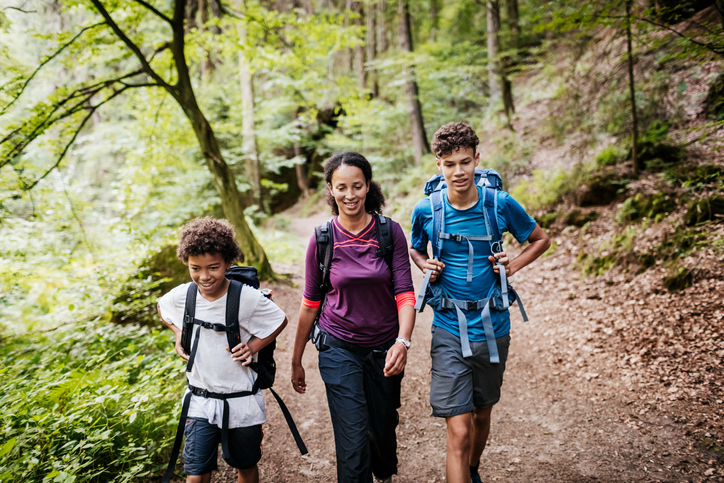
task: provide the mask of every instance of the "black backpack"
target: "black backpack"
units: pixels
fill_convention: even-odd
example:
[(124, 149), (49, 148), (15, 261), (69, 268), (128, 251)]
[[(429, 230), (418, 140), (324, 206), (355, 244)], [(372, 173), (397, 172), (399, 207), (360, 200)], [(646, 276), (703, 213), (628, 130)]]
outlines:
[[(221, 440), (224, 457), (229, 458), (228, 441), (228, 404), (227, 399), (250, 396), (262, 389), (269, 389), (278, 403), (302, 456), (308, 452), (289, 411), (282, 399), (272, 388), (276, 372), (276, 364), (273, 357), (276, 346), (275, 340), (258, 352), (256, 361), (248, 366), (258, 374), (251, 390), (228, 394), (212, 393), (206, 390), (189, 385), (190, 392), (184, 398), (180, 420), (168, 468), (162, 480), (163, 483), (169, 482), (172, 477), (176, 462), (179, 454), (189, 407), (191, 395), (220, 399), (224, 400), (224, 411)], [(256, 289), (260, 286), (256, 269), (252, 267), (233, 266), (225, 273), (231, 282), (228, 289), (225, 324), (215, 324), (195, 319), (196, 296), (198, 291), (196, 283), (190, 284), (187, 292), (182, 329), (181, 346), (189, 357), (186, 372), (191, 372), (194, 363), (199, 336), (192, 341), (193, 325), (200, 325), (199, 331), (203, 328), (226, 333), (230, 350), (240, 343), (239, 314), (240, 297), (244, 284)], [(267, 298), (271, 298), (271, 291), (261, 290)]]

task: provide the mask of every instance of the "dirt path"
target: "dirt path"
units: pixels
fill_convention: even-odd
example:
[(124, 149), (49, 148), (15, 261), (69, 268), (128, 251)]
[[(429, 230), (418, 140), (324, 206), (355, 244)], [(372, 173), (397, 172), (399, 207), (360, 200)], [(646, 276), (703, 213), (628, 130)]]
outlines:
[[(485, 481), (534, 482), (722, 481), (722, 474), (711, 454), (694, 445), (677, 419), (676, 411), (684, 415), (686, 408), (663, 411), (639, 409), (638, 400), (650, 396), (617, 369), (620, 355), (595, 342), (597, 325), (589, 319), (584, 303), (570, 304), (571, 271), (553, 255), (517, 275), (517, 286), (532, 322), (523, 324), (517, 309), (513, 309), (513, 337), (501, 402), (494, 408), (491, 438), (482, 459), (481, 472)], [(274, 285), (274, 300), (289, 315), (291, 323), (280, 337), (276, 357), (279, 367), (275, 387), (293, 414), (309, 450), (308, 456), (300, 456), (278, 407), (270, 394), (266, 394), (268, 422), (265, 426), (264, 456), (260, 465), (262, 482), (336, 482), (334, 443), (323, 383), (318, 373), (316, 351), (309, 344), (304, 357), (308, 386), (307, 395), (296, 395), (289, 383), (291, 354), (303, 284), (303, 270), (300, 266), (293, 280), (298, 286)], [(432, 313), (429, 309), (418, 316), (402, 390), (402, 405), (398, 430), (399, 475), (394, 482), (444, 482), (445, 440), (444, 420), (431, 417), (429, 402), (430, 364), (429, 350)], [(328, 217), (321, 215), (311, 218), (295, 218), (291, 226), (306, 246), (313, 227)], [(214, 481), (235, 481), (234, 475), (222, 461)], [(416, 288), (422, 282), (418, 272), (414, 270)], [(584, 290), (582, 281), (573, 290)]]

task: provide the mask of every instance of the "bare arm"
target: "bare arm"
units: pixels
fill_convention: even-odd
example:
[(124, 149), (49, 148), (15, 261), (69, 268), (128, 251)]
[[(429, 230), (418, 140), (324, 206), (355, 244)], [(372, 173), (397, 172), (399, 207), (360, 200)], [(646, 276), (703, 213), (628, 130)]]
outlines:
[[(407, 360), (407, 349), (402, 343), (395, 343), (388, 351), (385, 362), (384, 375), (387, 377), (396, 375), (400, 373), (404, 370)], [(415, 324), (416, 314), (413, 306), (409, 305), (405, 305), (399, 309), (398, 313), (399, 321), (399, 328), (398, 337), (410, 340)]]
[[(236, 362), (242, 362), (242, 365), (249, 365), (252, 361), (252, 357), (271, 342), (274, 341), (286, 326), (288, 322), (288, 318), (285, 316), (284, 320), (276, 330), (270, 335), (265, 338), (261, 339), (252, 336), (252, 337), (247, 343), (241, 343), (234, 347), (232, 354), (232, 359)], [(229, 350), (227, 345), (226, 351)]]
[[(550, 247), (551, 243), (550, 239), (540, 226), (536, 226), (529, 236), (527, 240), (529, 244), (515, 259), (509, 260), (505, 252), (498, 253), (489, 258), (493, 264), (496, 260), (505, 266), (507, 276), (512, 276), (519, 271), (537, 259)], [(499, 273), (499, 267), (494, 265), (495, 272)]]
[(292, 385), (295, 391), (303, 394), (306, 390), (305, 372), (302, 364), (302, 359), (306, 344), (309, 338), (313, 325), (320, 308), (312, 308), (302, 304), (301, 306), (295, 339), (292, 360)]
[(441, 273), (444, 267), (444, 263), (438, 260), (428, 258), (428, 253), (419, 251), (414, 248), (410, 248), (409, 252), (412, 259), (416, 266), (425, 274), (426, 274), (428, 270), (434, 270), (430, 278), (430, 282), (434, 282), (439, 274)]
[(181, 344), (181, 340), (182, 330), (175, 326), (175, 325), (164, 320), (161, 314), (160, 308), (161, 307), (157, 305), (158, 314), (164, 325), (165, 325), (172, 330), (175, 336), (175, 349), (178, 355), (186, 361), (188, 361), (189, 357), (182, 348)]

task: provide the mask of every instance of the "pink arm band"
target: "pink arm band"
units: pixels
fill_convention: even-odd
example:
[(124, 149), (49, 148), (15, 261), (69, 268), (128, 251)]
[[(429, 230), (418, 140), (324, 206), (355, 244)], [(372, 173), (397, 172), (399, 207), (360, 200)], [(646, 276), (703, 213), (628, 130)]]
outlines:
[(414, 307), (416, 299), (414, 292), (407, 292), (396, 295), (396, 300), (398, 312), (403, 306), (409, 305)]

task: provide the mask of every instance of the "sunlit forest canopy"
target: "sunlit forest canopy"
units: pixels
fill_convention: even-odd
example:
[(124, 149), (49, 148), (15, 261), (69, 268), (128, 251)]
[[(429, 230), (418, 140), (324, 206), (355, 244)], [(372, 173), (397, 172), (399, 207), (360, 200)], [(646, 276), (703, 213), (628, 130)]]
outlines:
[[(400, 1), (283, 0), (2, 0), (0, 11), (0, 349), (5, 369), (1, 373), (0, 481), (127, 481), (157, 475), (169, 450), (182, 369), (155, 315), (156, 297), (189, 278), (174, 252), (179, 228), (192, 217), (210, 214), (231, 220), (246, 260), (265, 280), (278, 281), (299, 268), (306, 242), (288, 231), (290, 207), (300, 217), (324, 208), (322, 164), (333, 152), (354, 150), (369, 159), (388, 199), (388, 212), (406, 228), (425, 180), (437, 171), (429, 144), (435, 131), (446, 122), (467, 121), (481, 137), (481, 166), (497, 169), (509, 190), (545, 228), (558, 233), (591, 226), (610, 205), (611, 237), (579, 252), (576, 274), (602, 276), (611, 270), (644, 271), (663, 262), (672, 291), (693, 284), (693, 268), (682, 261), (707, 241), (721, 254), (717, 224), (723, 217), (721, 139), (724, 87), (721, 64), (724, 48), (722, 1), (453, 0)], [(670, 224), (673, 235), (644, 249), (633, 248), (652, 221)], [(171, 381), (159, 395), (146, 384), (163, 378)]]

